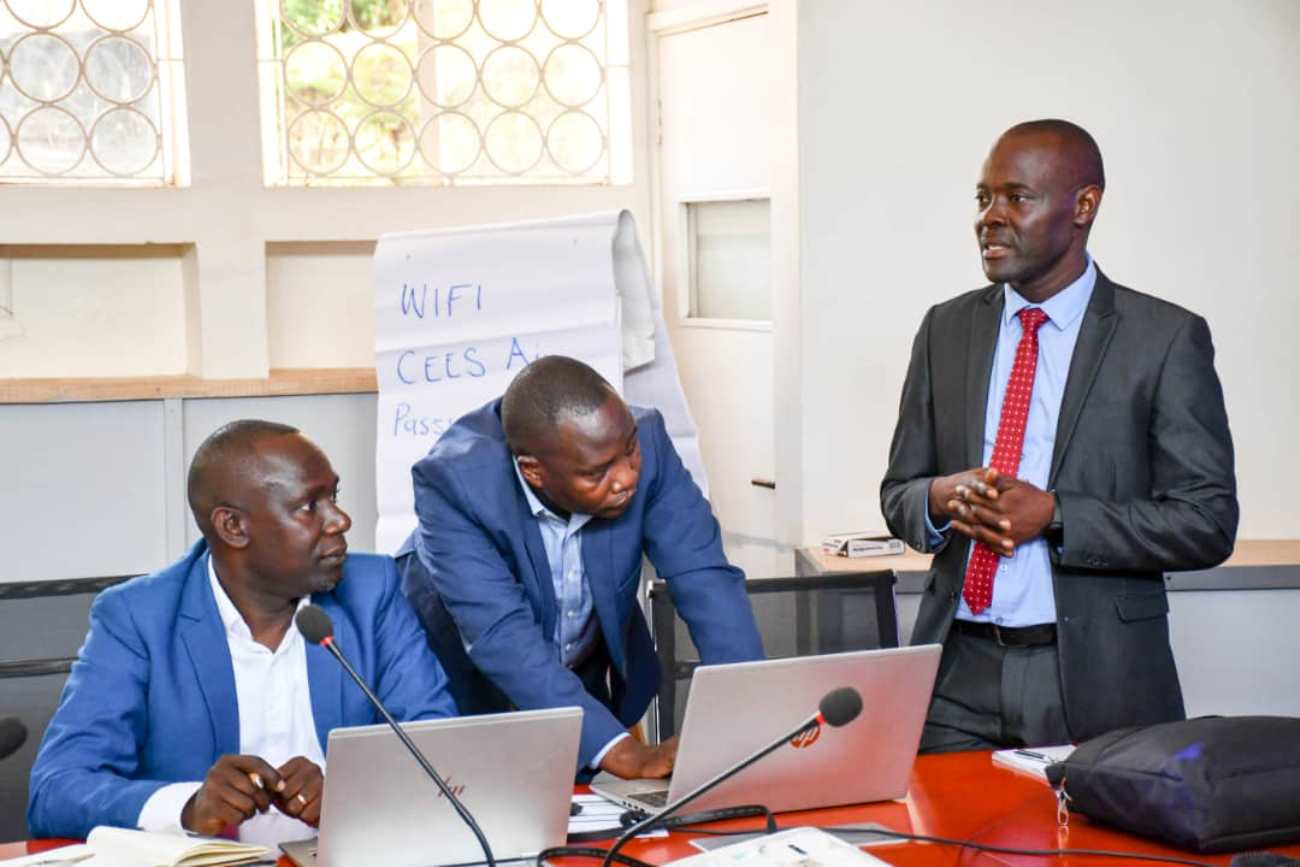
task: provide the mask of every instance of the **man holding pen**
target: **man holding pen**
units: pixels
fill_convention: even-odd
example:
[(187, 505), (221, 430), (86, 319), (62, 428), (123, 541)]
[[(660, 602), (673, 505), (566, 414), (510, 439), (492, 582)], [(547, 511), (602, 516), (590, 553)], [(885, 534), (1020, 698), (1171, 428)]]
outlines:
[(83, 838), (97, 825), (232, 835), (263, 846), (312, 836), (320, 815), (327, 737), (332, 728), (381, 722), (367, 699), (326, 653), (308, 646), (294, 624), (294, 614), (309, 601), (325, 609), (357, 669), (400, 721), (456, 715), (444, 675), (401, 591), (392, 558), (364, 554), (348, 556), (345, 537), (352, 520), (337, 504), (339, 480), (322, 451), (293, 427), (262, 421), (238, 421), (220, 428), (200, 446), (191, 465), (187, 495), (202, 538), (182, 560), (155, 574), (130, 580), (101, 593), (90, 611), (90, 628), (32, 769), (28, 819), (33, 837)]

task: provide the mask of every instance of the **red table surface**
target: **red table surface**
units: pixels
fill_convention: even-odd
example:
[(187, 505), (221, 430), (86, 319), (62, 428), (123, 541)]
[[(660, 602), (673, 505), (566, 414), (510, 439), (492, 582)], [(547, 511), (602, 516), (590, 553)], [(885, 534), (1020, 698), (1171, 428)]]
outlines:
[[(1084, 848), (1176, 856), (1215, 864), (1228, 864), (1231, 856), (1197, 855), (1095, 824), (1080, 816), (1072, 814), (1068, 829), (1057, 828), (1055, 796), (1043, 782), (993, 766), (989, 751), (918, 757), (906, 800), (778, 815), (780, 827), (878, 823), (894, 831), (960, 839), (983, 844), (1030, 849)], [(1053, 858), (981, 852), (926, 842), (870, 847), (871, 854), (894, 865), (1035, 864), (1051, 861), (1085, 867), (1130, 863), (1127, 859), (1083, 856)], [(634, 841), (626, 847), (627, 854), (656, 864), (696, 854), (689, 832), (675, 832), (666, 838)], [(0, 844), (0, 859), (47, 850), (71, 842), (46, 840)], [(709, 826), (716, 829), (758, 828), (757, 820), (739, 820)], [(1274, 850), (1300, 859), (1300, 844)], [(595, 860), (563, 858), (565, 865), (593, 865)], [(291, 862), (281, 857), (278, 867), (292, 867)]]

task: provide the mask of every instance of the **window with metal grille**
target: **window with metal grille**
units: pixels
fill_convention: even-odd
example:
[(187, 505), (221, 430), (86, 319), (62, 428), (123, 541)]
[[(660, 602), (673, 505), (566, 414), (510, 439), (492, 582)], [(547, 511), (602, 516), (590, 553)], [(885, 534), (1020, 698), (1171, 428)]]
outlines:
[(598, 184), (631, 182), (627, 0), (263, 0), (260, 39), (264, 160), (268, 185), (569, 183)]
[(177, 0), (0, 0), (0, 182), (147, 185), (185, 184), (184, 84)]

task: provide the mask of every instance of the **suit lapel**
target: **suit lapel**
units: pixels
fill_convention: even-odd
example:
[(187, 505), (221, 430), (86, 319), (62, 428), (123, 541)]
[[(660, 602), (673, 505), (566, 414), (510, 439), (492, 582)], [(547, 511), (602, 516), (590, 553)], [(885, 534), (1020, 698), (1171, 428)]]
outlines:
[(620, 622), (616, 596), (618, 577), (614, 572), (612, 538), (614, 523), (606, 520), (593, 519), (581, 530), (582, 557), (585, 576), (593, 598), (593, 606), (597, 615), (612, 663), (621, 676), (626, 677), (626, 655), (619, 629)]
[(1087, 397), (1094, 383), (1102, 362), (1119, 320), (1114, 308), (1114, 286), (1098, 269), (1095, 287), (1084, 317), (1071, 361), (1058, 421), (1048, 484), (1048, 489), (1055, 488), (1055, 481)]
[(1004, 296), (1000, 285), (994, 285), (985, 291), (976, 305), (972, 318), (966, 370), (965, 421), (966, 468), (982, 466), (986, 416), (990, 379), (996, 342), (1004, 303)]
[(535, 584), (535, 592), (541, 603), (542, 625), (543, 635), (549, 637), (554, 635), (557, 613), (557, 603), (554, 589), (553, 578), (538, 524), (539, 519), (529, 511), (527, 499), (521, 490), (516, 490), (515, 500), (518, 510), (518, 521), (521, 526), (526, 551), (533, 568), (532, 578)]
[[(343, 692), (345, 685), (343, 668), (326, 648), (309, 645), (305, 648), (309, 689), (314, 722), (322, 752), (326, 755), (329, 731), (344, 725)], [(331, 594), (315, 594), (311, 600), (327, 612), (334, 625), (335, 638), (342, 652), (356, 665), (360, 663), (355, 655), (359, 647), (351, 620)]]
[(183, 593), (180, 623), (181, 637), (208, 708), (216, 754), (240, 753), (240, 729), (233, 668), (228, 643), (209, 581), (208, 570), (209, 554), (195, 559), (188, 575)]

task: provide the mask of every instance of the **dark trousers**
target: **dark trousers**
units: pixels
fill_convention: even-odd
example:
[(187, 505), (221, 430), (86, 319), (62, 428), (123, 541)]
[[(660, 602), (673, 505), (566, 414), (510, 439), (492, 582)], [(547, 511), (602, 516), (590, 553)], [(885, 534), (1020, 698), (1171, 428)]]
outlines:
[(992, 639), (970, 635), (951, 629), (945, 641), (935, 687), (920, 746), (920, 752), (948, 752), (966, 750), (1063, 744), (1071, 742), (1064, 712), (1056, 645), (1005, 647)]

